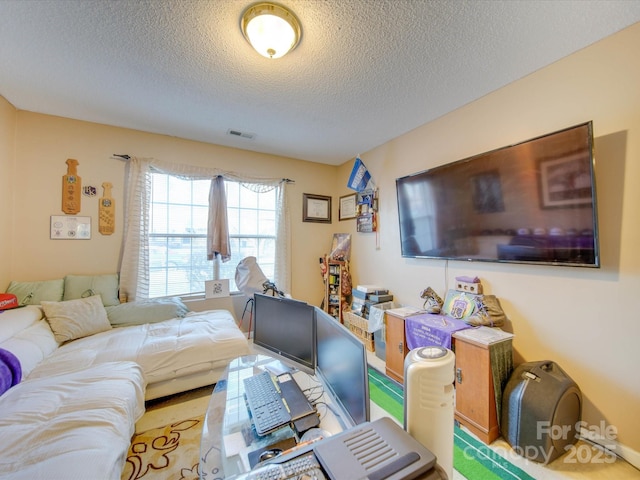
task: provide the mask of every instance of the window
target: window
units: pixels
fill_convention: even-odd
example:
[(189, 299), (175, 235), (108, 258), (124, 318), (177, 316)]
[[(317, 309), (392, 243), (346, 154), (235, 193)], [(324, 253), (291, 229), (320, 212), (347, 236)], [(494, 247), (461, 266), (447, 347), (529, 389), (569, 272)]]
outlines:
[(234, 279), (236, 267), (239, 261), (248, 256), (255, 256), (260, 267), (267, 278), (274, 279), (276, 235), (276, 191), (272, 188), (265, 188), (266, 192), (257, 192), (238, 182), (225, 180), (232, 260), (220, 264), (219, 275), (215, 274), (217, 261), (208, 260), (206, 254), (206, 242), (210, 180), (185, 180), (168, 174), (152, 173), (149, 242), (149, 297), (155, 297), (204, 292), (204, 281), (216, 278), (229, 278), (231, 291), (237, 290)]

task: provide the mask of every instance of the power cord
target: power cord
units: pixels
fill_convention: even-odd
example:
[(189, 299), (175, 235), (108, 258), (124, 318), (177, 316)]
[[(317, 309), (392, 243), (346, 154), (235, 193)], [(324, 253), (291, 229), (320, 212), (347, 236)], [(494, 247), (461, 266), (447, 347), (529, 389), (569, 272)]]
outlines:
[(252, 319), (254, 300), (253, 296), (247, 300), (241, 318), (239, 327), (241, 330), (244, 323), (244, 318), (247, 311), (247, 307), (251, 304), (251, 307), (249, 311), (249, 327), (247, 333), (247, 337), (249, 340), (251, 333), (252, 323)]

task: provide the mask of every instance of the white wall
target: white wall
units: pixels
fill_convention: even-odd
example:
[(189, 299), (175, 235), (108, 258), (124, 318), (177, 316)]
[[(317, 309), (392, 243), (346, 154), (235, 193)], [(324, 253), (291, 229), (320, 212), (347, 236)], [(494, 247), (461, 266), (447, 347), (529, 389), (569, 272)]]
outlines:
[[(640, 452), (640, 382), (639, 313), (634, 301), (640, 294), (640, 224), (638, 220), (640, 160), (640, 29), (638, 24), (451, 113), (389, 142), (361, 156), (379, 187), (380, 220), (379, 249), (374, 234), (356, 234), (352, 223), (354, 253), (352, 265), (355, 283), (373, 283), (388, 287), (400, 303), (421, 306), (419, 291), (429, 285), (443, 294), (457, 275), (478, 275), (488, 292), (498, 296), (510, 319), (509, 327), (515, 334), (516, 362), (553, 359), (580, 385), (584, 396), (583, 419), (595, 424), (602, 420), (618, 429), (618, 441)], [(596, 175), (602, 265), (600, 269), (409, 259), (400, 257), (395, 178), (501, 147), (584, 122), (593, 119), (595, 135)], [(353, 163), (342, 165), (339, 183), (345, 185)]]

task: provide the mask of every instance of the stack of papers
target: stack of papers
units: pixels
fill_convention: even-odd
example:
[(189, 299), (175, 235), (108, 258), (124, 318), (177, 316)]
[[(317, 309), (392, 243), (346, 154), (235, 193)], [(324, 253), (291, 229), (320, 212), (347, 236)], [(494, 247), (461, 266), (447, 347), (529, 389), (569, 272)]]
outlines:
[(455, 332), (453, 337), (469, 340), (469, 341), (484, 345), (489, 345), (514, 338), (514, 335), (510, 333), (503, 331), (498, 328), (493, 328), (482, 326), (481, 327), (471, 328)]
[(386, 312), (401, 318), (405, 318), (414, 315), (420, 314), (426, 312), (424, 310), (409, 306), (403, 306), (405, 307), (394, 308), (386, 310)]

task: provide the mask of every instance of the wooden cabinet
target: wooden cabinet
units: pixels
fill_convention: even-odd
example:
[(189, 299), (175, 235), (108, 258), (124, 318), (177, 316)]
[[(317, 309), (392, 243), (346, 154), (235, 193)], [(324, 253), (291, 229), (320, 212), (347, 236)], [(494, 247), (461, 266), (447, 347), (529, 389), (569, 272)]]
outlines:
[(405, 325), (404, 318), (396, 316), (386, 312), (386, 375), (402, 384), (404, 380), (404, 360), (408, 352), (405, 337)]
[[(488, 444), (494, 441), (500, 435), (497, 414), (493, 379), (490, 347), (464, 338), (457, 338), (454, 333), (451, 341), (455, 356), (455, 386), (456, 390), (455, 419)], [(404, 360), (409, 351), (406, 344), (405, 325), (405, 319), (385, 311), (386, 319), (386, 375), (400, 383), (404, 383)]]
[(455, 386), (456, 390), (455, 419), (476, 435), (484, 442), (488, 444), (494, 441), (500, 435), (497, 417), (494, 386), (491, 367), (490, 352), (488, 346), (473, 343), (461, 338), (455, 338)]
[(348, 298), (342, 293), (342, 284), (345, 272), (348, 267), (345, 261), (327, 260), (327, 271), (325, 285), (324, 310), (343, 324), (342, 311), (342, 304), (348, 302)]

